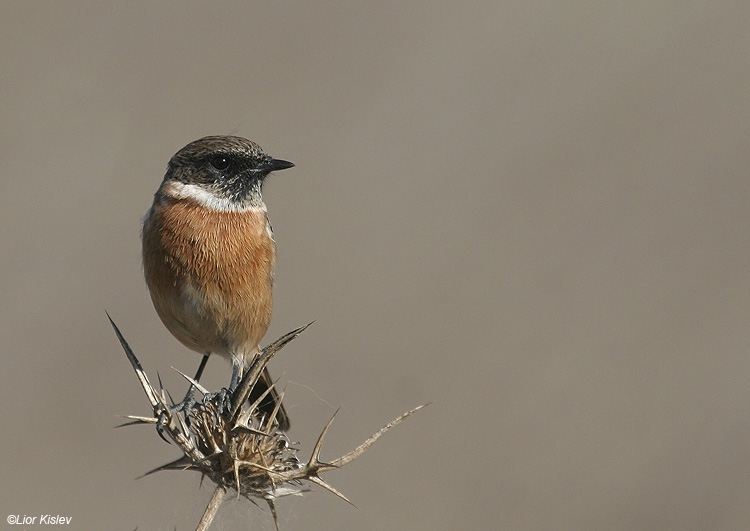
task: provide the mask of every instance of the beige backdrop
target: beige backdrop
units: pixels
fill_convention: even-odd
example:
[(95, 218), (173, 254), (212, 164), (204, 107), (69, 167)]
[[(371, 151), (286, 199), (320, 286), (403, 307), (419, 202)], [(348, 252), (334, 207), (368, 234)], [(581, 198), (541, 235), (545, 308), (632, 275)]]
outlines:
[[(137, 476), (178, 456), (147, 427), (114, 429), (123, 414), (148, 414), (147, 403), (104, 315), (109, 310), (155, 380), (157, 371), (177, 394), (186, 387), (170, 365), (192, 373), (200, 359), (180, 346), (158, 322), (141, 277), (139, 223), (173, 153), (188, 142), (208, 134), (238, 134), (256, 140), (269, 152), (298, 166), (271, 178), (264, 189), (279, 248), (273, 337), (314, 319), (316, 324), (272, 362), (272, 373), (288, 383), (287, 400), (293, 423), (291, 435), (308, 453), (329, 415), (342, 406), (322, 455), (332, 458), (346, 451), (403, 411), (429, 400), (432, 405), (394, 430), (357, 462), (328, 476), (360, 509), (321, 491), (278, 502), (282, 530), (513, 529), (525, 530), (746, 529), (750, 526), (750, 252), (749, 248), (750, 8), (746, 2), (545, 2), (206, 3), (202, 2), (3, 2), (0, 12), (1, 101), (0, 292), (2, 467), (0, 530), (7, 515), (59, 514), (73, 519), (69, 529), (193, 529), (212, 490), (194, 474), (167, 472), (137, 480)], [(223, 507), (214, 529), (274, 529), (269, 513), (243, 500)], [(227, 383), (230, 366), (216, 359), (204, 379), (213, 388)]]

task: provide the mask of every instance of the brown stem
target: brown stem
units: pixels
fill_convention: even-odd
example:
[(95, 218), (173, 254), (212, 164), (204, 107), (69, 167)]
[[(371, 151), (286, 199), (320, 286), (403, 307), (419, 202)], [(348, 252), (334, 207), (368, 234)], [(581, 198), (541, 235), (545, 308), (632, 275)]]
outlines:
[(207, 531), (217, 513), (226, 492), (225, 486), (217, 486), (209, 502), (195, 531)]

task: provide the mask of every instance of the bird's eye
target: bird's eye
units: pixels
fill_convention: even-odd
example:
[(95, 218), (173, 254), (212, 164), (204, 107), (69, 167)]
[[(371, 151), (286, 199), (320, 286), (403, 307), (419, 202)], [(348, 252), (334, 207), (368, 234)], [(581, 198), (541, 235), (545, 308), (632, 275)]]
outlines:
[(223, 155), (218, 155), (210, 160), (210, 164), (216, 169), (220, 171), (226, 170), (230, 165), (231, 162), (229, 158)]

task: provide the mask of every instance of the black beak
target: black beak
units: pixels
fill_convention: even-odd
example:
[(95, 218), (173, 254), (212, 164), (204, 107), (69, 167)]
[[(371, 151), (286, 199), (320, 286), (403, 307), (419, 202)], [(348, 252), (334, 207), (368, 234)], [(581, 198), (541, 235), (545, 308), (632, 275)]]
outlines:
[(267, 172), (278, 171), (294, 167), (293, 163), (284, 160), (274, 159), (270, 158), (263, 163), (261, 165), (258, 169)]

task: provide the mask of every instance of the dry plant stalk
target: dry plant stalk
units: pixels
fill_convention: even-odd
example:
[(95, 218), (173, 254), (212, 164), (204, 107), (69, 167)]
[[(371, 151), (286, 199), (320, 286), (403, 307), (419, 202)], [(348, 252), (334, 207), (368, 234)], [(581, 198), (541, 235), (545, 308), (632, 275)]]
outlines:
[(352, 451), (330, 462), (322, 462), (319, 457), (323, 441), (335, 417), (336, 412), (320, 433), (308, 462), (304, 463), (297, 458), (297, 449), (291, 446), (287, 436), (279, 429), (274, 414), (269, 417), (263, 415), (258, 408), (265, 394), (252, 404), (248, 404), (248, 397), (273, 355), (305, 330), (310, 324), (290, 332), (264, 348), (254, 361), (234, 391), (210, 392), (185, 374), (179, 372), (192, 386), (203, 394), (203, 398), (182, 408), (175, 406), (164, 388), (157, 389), (152, 385), (132, 350), (111, 318), (109, 319), (153, 409), (153, 417), (126, 416), (133, 421), (122, 425), (153, 424), (164, 441), (172, 440), (184, 452), (180, 458), (144, 474), (147, 475), (162, 470), (196, 470), (216, 484), (216, 488), (196, 530), (203, 531), (209, 528), (228, 490), (234, 490), (237, 494), (250, 500), (263, 498), (269, 506), (277, 531), (279, 527), (274, 501), (284, 496), (303, 494), (305, 481), (321, 486), (350, 504), (350, 500), (320, 477), (320, 473), (342, 467), (360, 456), (384, 434), (426, 404), (408, 411), (385, 426)]

